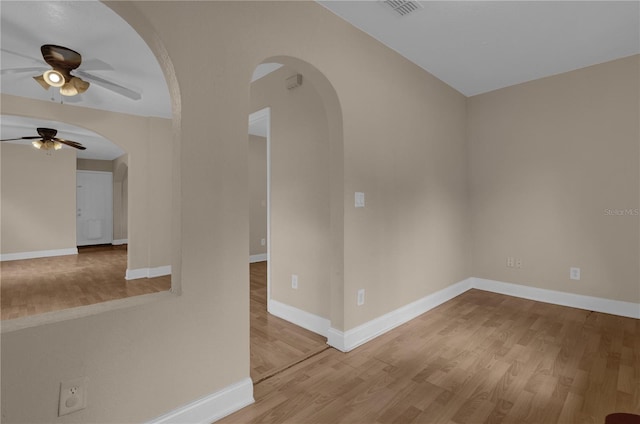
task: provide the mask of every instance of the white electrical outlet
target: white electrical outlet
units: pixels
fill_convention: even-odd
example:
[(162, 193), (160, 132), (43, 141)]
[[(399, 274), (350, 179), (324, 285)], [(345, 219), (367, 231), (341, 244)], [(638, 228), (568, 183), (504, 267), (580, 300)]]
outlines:
[(359, 289), (357, 293), (357, 306), (361, 306), (364, 305), (365, 301), (365, 289)]
[(293, 274), (291, 277), (291, 287), (294, 289), (298, 289), (298, 275)]
[(260, 244), (262, 245), (260, 246), (265, 246), (266, 244), (266, 239), (264, 238), (262, 238)]
[(82, 409), (86, 409), (87, 399), (87, 377), (83, 377), (61, 383), (60, 386), (59, 409), (59, 416), (63, 416)]
[(522, 268), (522, 264), (523, 265), (522, 259), (518, 258), (517, 257), (515, 264), (516, 268)]
[(571, 267), (570, 270), (570, 279), (575, 280), (580, 280), (580, 276), (581, 272), (580, 268), (575, 267)]
[(507, 257), (507, 261), (506, 266), (509, 268), (513, 268), (515, 266), (515, 262), (514, 257)]

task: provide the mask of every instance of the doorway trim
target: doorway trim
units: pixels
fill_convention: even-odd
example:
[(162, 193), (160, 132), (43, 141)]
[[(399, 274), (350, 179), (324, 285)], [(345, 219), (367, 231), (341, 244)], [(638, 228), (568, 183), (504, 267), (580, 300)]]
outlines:
[(266, 182), (267, 186), (266, 193), (267, 228), (266, 243), (267, 251), (266, 255), (267, 267), (267, 311), (272, 314), (271, 289), (271, 267), (269, 267), (271, 247), (271, 162), (271, 133), (270, 129), (271, 119), (271, 110), (269, 106), (249, 114), (249, 125), (261, 122), (263, 122), (266, 127), (266, 151), (267, 171)]

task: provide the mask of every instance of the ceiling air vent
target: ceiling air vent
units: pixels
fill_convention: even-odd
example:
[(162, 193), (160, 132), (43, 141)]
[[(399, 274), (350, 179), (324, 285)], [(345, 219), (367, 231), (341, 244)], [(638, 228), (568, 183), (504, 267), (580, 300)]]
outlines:
[(383, 0), (383, 3), (389, 7), (394, 11), (401, 16), (405, 16), (411, 13), (422, 9), (424, 7), (416, 1), (408, 0)]

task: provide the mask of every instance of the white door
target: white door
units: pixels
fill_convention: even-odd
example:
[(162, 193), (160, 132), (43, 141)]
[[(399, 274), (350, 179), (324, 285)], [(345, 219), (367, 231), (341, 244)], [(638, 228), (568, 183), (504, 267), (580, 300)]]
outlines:
[(77, 246), (105, 244), (111, 244), (113, 240), (113, 203), (112, 172), (77, 171), (76, 185), (77, 189), (77, 202), (76, 206), (77, 224)]

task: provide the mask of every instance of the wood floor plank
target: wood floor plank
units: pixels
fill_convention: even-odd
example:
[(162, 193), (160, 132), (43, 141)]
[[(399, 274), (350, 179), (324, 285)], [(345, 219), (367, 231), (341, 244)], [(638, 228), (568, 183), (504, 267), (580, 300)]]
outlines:
[(477, 290), (470, 290), (435, 309), (346, 354), (332, 349), (324, 351), (254, 386), (256, 403), (224, 419), (222, 423), (306, 423), (394, 424), (398, 423), (451, 424), (481, 423), (494, 424), (536, 424), (603, 423), (606, 415), (613, 412), (640, 413), (640, 326), (637, 320), (541, 303)]
[(103, 246), (79, 248), (79, 254), (73, 255), (0, 262), (0, 318), (4, 320), (17, 318), (140, 295), (170, 290), (171, 286), (171, 276), (166, 276), (125, 281), (127, 265), (127, 245)]

